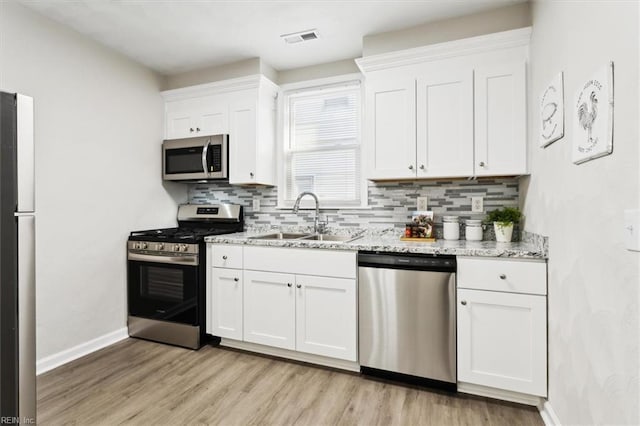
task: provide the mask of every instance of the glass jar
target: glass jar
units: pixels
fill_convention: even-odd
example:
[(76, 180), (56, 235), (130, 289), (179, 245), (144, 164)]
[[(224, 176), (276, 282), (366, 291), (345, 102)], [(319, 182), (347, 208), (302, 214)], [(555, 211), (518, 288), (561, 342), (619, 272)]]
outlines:
[(468, 219), (465, 223), (465, 237), (467, 241), (482, 241), (483, 237), (483, 233), (482, 220), (474, 219)]
[(445, 240), (459, 240), (460, 229), (459, 216), (443, 216), (443, 232)]

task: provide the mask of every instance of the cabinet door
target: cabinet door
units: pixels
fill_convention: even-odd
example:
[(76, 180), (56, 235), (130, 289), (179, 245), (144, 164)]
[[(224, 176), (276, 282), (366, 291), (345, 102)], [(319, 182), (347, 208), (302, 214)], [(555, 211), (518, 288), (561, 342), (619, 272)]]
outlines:
[(241, 102), (233, 102), (230, 108), (229, 154), (229, 184), (254, 184), (258, 182), (256, 174), (257, 144), (257, 108), (255, 99)]
[(526, 130), (526, 100), (525, 63), (512, 63), (479, 68), (475, 72), (475, 175), (479, 176), (500, 175), (514, 175), (527, 173), (526, 146), (527, 137)]
[(229, 133), (229, 106), (227, 100), (218, 96), (210, 96), (202, 99), (201, 106), (198, 116), (198, 127), (199, 131), (198, 135), (208, 135), (225, 134)]
[(473, 71), (469, 69), (439, 71), (417, 79), (417, 177), (460, 177), (473, 175)]
[(215, 336), (240, 340), (243, 338), (243, 293), (242, 270), (218, 268), (212, 268), (211, 281), (211, 292), (208, 296), (208, 301), (211, 307), (210, 319), (211, 324), (209, 333)]
[(357, 361), (356, 352), (357, 339), (356, 334), (357, 319), (356, 314), (356, 281), (352, 279), (342, 279), (310, 276), (296, 275), (296, 347), (298, 351), (353, 361)]
[(252, 271), (244, 270), (244, 341), (288, 349), (295, 350), (295, 276), (291, 274), (286, 274)]
[(415, 79), (383, 79), (367, 82), (366, 107), (366, 124), (364, 148), (367, 159), (367, 178), (376, 179), (411, 178), (416, 176), (416, 162)]
[(457, 317), (458, 331), (458, 381), (540, 396), (547, 396), (546, 297), (542, 296), (475, 290), (458, 289), (458, 301)]
[(195, 136), (195, 126), (193, 123), (194, 120), (191, 111), (175, 111), (166, 113), (166, 139), (177, 139)]

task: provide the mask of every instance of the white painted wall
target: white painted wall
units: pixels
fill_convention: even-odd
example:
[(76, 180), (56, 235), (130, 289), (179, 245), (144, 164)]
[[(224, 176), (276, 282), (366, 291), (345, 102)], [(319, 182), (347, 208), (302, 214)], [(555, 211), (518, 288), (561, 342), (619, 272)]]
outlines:
[(0, 2), (0, 87), (6, 91), (17, 91), (34, 97), (35, 103), (37, 232), (36, 236), (37, 312), (37, 356), (40, 360), (126, 326), (126, 239), (130, 231), (175, 224), (176, 202), (186, 198), (185, 188), (180, 186), (163, 187), (161, 179), (161, 150), (163, 110), (158, 77), (146, 69), (88, 39), (13, 2)]
[[(607, 1), (579, 2), (535, 1), (532, 5), (533, 30), (530, 61), (530, 155), (531, 177), (523, 181), (520, 192), (526, 218), (525, 230), (549, 236), (549, 402), (563, 425), (621, 424), (638, 424), (639, 336), (638, 304), (640, 253), (627, 251), (623, 244), (623, 209), (639, 207), (640, 185), (638, 179), (639, 158), (638, 105), (638, 37), (638, 3)], [(612, 155), (576, 166), (570, 161), (573, 137), (573, 104), (576, 91), (592, 74), (611, 59), (615, 62), (614, 150)], [(537, 147), (538, 98), (545, 84), (559, 71), (565, 71), (565, 137), (545, 149)]]
[(512, 5), (475, 14), (448, 19), (430, 22), (400, 30), (368, 35), (363, 36), (363, 56), (367, 56), (455, 40), (530, 26), (531, 22), (529, 2), (523, 2)]

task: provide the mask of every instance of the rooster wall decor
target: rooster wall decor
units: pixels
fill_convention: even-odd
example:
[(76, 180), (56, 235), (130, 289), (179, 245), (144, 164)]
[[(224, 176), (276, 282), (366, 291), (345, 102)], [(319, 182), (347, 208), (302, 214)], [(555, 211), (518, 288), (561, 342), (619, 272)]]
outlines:
[(573, 161), (577, 164), (612, 153), (613, 105), (613, 62), (600, 70), (580, 88), (576, 96), (574, 121), (573, 150)]
[(561, 72), (555, 76), (542, 93), (540, 97), (540, 112), (539, 121), (540, 125), (539, 136), (539, 143), (541, 147), (545, 147), (558, 140), (564, 136), (564, 102), (563, 73)]

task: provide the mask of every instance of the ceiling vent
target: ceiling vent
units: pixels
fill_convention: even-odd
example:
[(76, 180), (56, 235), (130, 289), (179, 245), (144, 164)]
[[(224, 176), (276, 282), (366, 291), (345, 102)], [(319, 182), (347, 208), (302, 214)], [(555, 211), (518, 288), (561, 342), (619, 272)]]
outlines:
[(313, 40), (320, 38), (317, 30), (313, 29), (314, 30), (307, 30), (294, 33), (286, 34), (280, 36), (286, 43), (290, 44)]

